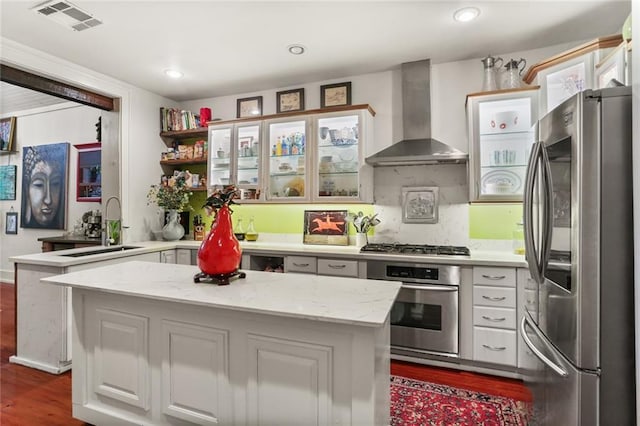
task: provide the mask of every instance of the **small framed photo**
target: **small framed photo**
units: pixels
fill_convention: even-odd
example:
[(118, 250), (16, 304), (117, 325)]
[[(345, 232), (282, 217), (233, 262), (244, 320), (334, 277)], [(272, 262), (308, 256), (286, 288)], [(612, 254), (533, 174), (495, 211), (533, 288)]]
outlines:
[(296, 111), (304, 111), (304, 88), (299, 88), (301, 89), (296, 89), (278, 92), (277, 93), (277, 113)]
[(321, 91), (321, 108), (337, 106), (351, 105), (351, 82), (339, 83), (326, 85), (322, 85), (320, 89)]
[(416, 223), (433, 224), (438, 222), (438, 187), (402, 187), (402, 223)]
[(304, 215), (304, 226), (303, 243), (307, 244), (326, 245), (348, 245), (348, 225), (347, 218), (349, 213), (345, 210), (326, 210), (322, 211), (310, 210), (305, 210)]
[(5, 231), (6, 234), (17, 234), (18, 222), (18, 213), (16, 212), (7, 212), (6, 214)]
[(5, 151), (12, 151), (14, 143), (16, 123), (16, 117), (9, 117), (0, 119), (0, 150)]
[(258, 96), (256, 97), (243, 98), (237, 100), (237, 118), (241, 118), (257, 116), (261, 116), (262, 114), (263, 96)]

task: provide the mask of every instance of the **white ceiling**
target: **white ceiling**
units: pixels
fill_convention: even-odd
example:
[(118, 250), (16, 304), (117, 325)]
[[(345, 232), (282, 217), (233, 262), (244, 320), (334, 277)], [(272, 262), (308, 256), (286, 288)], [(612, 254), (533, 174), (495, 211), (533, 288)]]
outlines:
[[(404, 62), (429, 58), (435, 63), (483, 57), (489, 54), (520, 51), (617, 33), (631, 10), (631, 0), (561, 1), (376, 1), (226, 1), (154, 1), (76, 0), (71, 2), (102, 20), (103, 25), (76, 33), (30, 10), (39, 1), (0, 0), (0, 36), (62, 58), (177, 101), (189, 100), (293, 86), (303, 83), (391, 69)], [(457, 7), (470, 4), (480, 8), (482, 13), (477, 20), (466, 24), (454, 22), (452, 16)], [(185, 74), (182, 80), (169, 80), (162, 72), (168, 68), (178, 68)], [(307, 48), (305, 55), (293, 56), (287, 52), (287, 46), (298, 42)]]

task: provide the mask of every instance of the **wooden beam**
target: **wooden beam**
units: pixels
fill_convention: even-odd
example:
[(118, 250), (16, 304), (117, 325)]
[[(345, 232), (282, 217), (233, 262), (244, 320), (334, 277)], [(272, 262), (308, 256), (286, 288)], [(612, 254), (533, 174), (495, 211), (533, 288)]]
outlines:
[(110, 111), (114, 111), (114, 99), (103, 95), (99, 94), (64, 83), (30, 73), (4, 64), (0, 64), (0, 80), (15, 85), (79, 103), (97, 108), (103, 110)]

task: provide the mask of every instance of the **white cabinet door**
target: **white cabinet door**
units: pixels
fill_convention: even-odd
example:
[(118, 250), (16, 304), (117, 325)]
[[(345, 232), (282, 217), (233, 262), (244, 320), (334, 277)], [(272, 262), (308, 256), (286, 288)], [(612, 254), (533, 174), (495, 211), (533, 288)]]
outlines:
[(470, 148), (469, 174), (470, 182), (470, 201), (503, 201), (507, 202), (522, 201), (526, 168), (530, 152), (534, 139), (533, 125), (537, 121), (538, 99), (538, 86), (533, 88), (500, 90), (491, 94), (478, 93), (469, 95), (467, 101), (467, 114)]
[(176, 262), (176, 250), (166, 250), (160, 252), (160, 263), (168, 263), (175, 264)]
[(195, 250), (187, 249), (176, 249), (177, 258), (176, 261), (177, 264), (190, 265), (194, 264), (191, 262), (193, 257), (192, 252)]

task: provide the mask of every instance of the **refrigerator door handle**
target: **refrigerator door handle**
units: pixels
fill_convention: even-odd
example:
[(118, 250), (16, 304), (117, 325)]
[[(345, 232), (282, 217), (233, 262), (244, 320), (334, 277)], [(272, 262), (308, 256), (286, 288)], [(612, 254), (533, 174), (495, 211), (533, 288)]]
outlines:
[(550, 257), (551, 249), (551, 243), (553, 235), (553, 213), (554, 209), (553, 202), (553, 191), (552, 174), (547, 149), (541, 141), (541, 147), (540, 151), (542, 162), (543, 177), (541, 180), (544, 184), (545, 197), (543, 207), (543, 235), (541, 243), (540, 266), (541, 276), (543, 276)]
[[(522, 319), (520, 326), (521, 335), (526, 344), (529, 348), (539, 359), (556, 373), (563, 378), (568, 377), (569, 373), (551, 360), (540, 351), (530, 339), (526, 332), (526, 326), (528, 325), (543, 343), (545, 343), (544, 337), (540, 335), (536, 327), (531, 324), (528, 317), (528, 313), (525, 313)], [(548, 350), (552, 351), (554, 349), (545, 344)]]
[(539, 255), (536, 248), (534, 238), (533, 215), (533, 199), (535, 187), (535, 178), (541, 156), (541, 148), (542, 142), (536, 142), (532, 147), (529, 161), (526, 172), (523, 213), (525, 238), (525, 257), (527, 261), (532, 278), (538, 284), (542, 283), (542, 274), (540, 264), (538, 261)]

